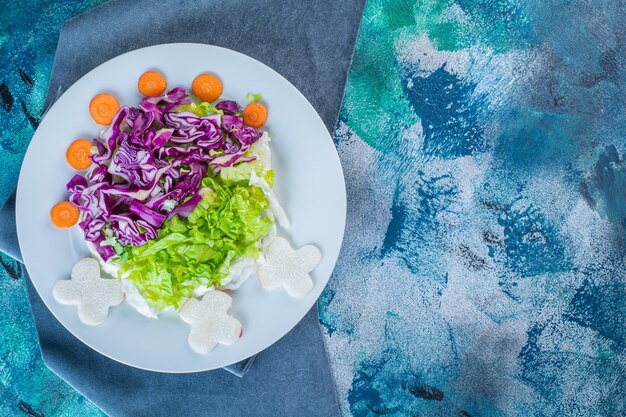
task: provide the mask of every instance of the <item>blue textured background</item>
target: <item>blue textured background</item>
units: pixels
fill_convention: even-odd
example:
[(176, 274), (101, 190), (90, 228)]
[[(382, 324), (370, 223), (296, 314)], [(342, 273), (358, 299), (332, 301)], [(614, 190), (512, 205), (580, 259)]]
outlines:
[[(345, 244), (335, 274), (319, 305), (344, 416), (625, 416), (624, 387), (626, 383), (626, 101), (624, 5), (618, 0), (528, 2), (520, 0), (370, 0), (367, 5), (334, 141), (343, 161), (349, 195), (349, 212)], [(0, 18), (0, 81), (5, 80), (16, 102), (10, 112), (0, 109), (0, 201), (7, 198), (16, 179), (22, 156), (33, 131), (21, 105), (36, 119), (41, 109), (61, 22), (100, 1), (60, 1), (51, 6), (40, 0), (3, 6)], [(0, 277), (0, 415), (97, 416), (99, 411), (47, 370), (41, 361), (19, 266), (1, 257), (4, 270)], [(19, 67), (35, 81), (31, 89), (19, 78)]]

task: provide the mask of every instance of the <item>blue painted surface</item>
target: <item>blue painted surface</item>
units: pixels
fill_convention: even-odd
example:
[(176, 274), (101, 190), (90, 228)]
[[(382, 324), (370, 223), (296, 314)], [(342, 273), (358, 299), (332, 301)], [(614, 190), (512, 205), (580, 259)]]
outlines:
[(443, 66), (426, 76), (420, 76), (407, 79), (407, 96), (416, 114), (420, 116), (424, 139), (422, 150), (423, 154), (428, 156), (446, 158), (455, 158), (472, 154), (484, 149), (483, 129), (478, 119), (482, 97), (475, 92), (475, 85), (466, 82), (448, 71)]
[[(624, 9), (618, 1), (424, 0), (369, 0), (365, 12), (335, 139), (344, 167), (349, 196), (348, 219), (344, 248), (331, 283), (320, 299), (320, 314), (343, 412), (345, 416), (625, 416), (624, 388), (626, 382), (626, 119)], [(20, 99), (35, 118), (41, 110), (58, 31), (62, 21), (99, 1), (16, 4), (0, 16), (0, 51), (5, 63), (0, 72), (16, 99), (10, 114), (0, 108), (0, 165), (0, 200), (8, 198), (32, 130), (21, 109)], [(36, 337), (17, 264), (2, 257), (0, 316), (0, 416), (25, 415), (26, 404), (48, 416), (98, 415), (96, 409), (47, 370), (39, 358)], [(36, 81), (32, 89), (20, 80), (17, 67), (26, 71)]]
[(626, 138), (624, 8), (617, 2), (553, 1), (549, 2), (436, 0), (369, 0), (364, 17), (335, 140), (344, 165), (349, 197), (349, 214), (343, 253), (320, 308), (344, 413), (355, 416), (625, 416), (626, 243), (625, 178)]

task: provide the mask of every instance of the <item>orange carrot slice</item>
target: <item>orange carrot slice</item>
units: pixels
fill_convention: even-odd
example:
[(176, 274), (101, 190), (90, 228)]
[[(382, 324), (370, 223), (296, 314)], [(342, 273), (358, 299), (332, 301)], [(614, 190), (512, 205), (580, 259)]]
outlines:
[(223, 90), (223, 86), (220, 80), (215, 75), (203, 73), (197, 76), (192, 83), (192, 91), (200, 100), (207, 102), (213, 102), (219, 98)]
[(246, 125), (256, 128), (263, 126), (267, 119), (268, 115), (267, 109), (261, 104), (256, 102), (252, 102), (246, 106), (246, 107), (243, 111), (243, 120)]
[(156, 71), (148, 71), (141, 75), (138, 81), (138, 88), (139, 92), (145, 96), (153, 97), (161, 95), (165, 91), (167, 84), (165, 77), (160, 73)]
[(67, 201), (62, 201), (53, 206), (50, 212), (51, 222), (56, 226), (62, 228), (66, 228), (70, 227), (74, 225), (78, 222), (80, 213), (78, 208), (73, 204)]
[(112, 121), (115, 114), (116, 114), (120, 107), (119, 103), (115, 97), (109, 94), (97, 94), (91, 101), (89, 107), (89, 112), (96, 123), (103, 125), (109, 125)]
[(83, 170), (88, 168), (92, 163), (89, 157), (91, 154), (91, 149), (92, 145), (91, 142), (85, 139), (78, 139), (71, 143), (66, 152), (66, 157), (67, 161), (71, 167), (77, 170)]

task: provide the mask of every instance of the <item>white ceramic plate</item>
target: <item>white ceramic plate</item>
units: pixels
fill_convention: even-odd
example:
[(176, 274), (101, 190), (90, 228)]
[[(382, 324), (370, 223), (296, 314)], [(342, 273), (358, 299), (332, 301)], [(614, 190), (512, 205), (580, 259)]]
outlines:
[[(265, 65), (245, 55), (223, 48), (199, 44), (165, 44), (132, 51), (106, 62), (85, 75), (63, 94), (43, 119), (28, 148), (20, 174), (17, 195), (17, 227), (20, 246), (27, 270), (39, 294), (54, 316), (74, 335), (93, 349), (115, 360), (135, 367), (162, 372), (191, 372), (215, 369), (250, 357), (276, 342), (293, 328), (312, 307), (327, 283), (337, 260), (344, 232), (346, 209), (345, 185), (341, 165), (330, 135), (316, 111), (299, 91), (283, 77)], [(136, 86), (138, 77), (149, 69), (156, 69), (166, 76), (169, 88), (183, 86), (189, 89), (193, 78), (201, 72), (211, 72), (220, 76), (224, 86), (223, 97), (244, 102), (246, 92), (261, 92), (270, 114), (266, 128), (272, 136), (273, 162), (276, 174), (276, 191), (292, 224), (288, 231), (279, 229), (279, 234), (288, 237), (294, 246), (315, 244), (322, 250), (323, 260), (312, 274), (314, 285), (312, 293), (303, 299), (292, 299), (282, 288), (271, 292), (261, 289), (256, 278), (251, 278), (237, 291), (230, 292), (234, 299), (231, 313), (243, 323), (242, 339), (232, 346), (219, 346), (207, 355), (196, 354), (187, 343), (189, 328), (174, 312), (165, 314), (158, 320), (143, 317), (126, 303), (111, 309), (107, 322), (98, 326), (87, 326), (78, 319), (76, 307), (61, 305), (51, 295), (56, 280), (67, 279), (75, 262), (89, 254), (79, 227), (59, 230), (50, 224), (49, 210), (56, 203), (67, 198), (65, 184), (76, 172), (67, 165), (64, 155), (69, 144), (79, 137), (96, 137), (102, 129), (92, 121), (87, 108), (90, 100), (97, 93), (108, 92), (116, 96), (122, 105), (137, 106), (141, 98)]]

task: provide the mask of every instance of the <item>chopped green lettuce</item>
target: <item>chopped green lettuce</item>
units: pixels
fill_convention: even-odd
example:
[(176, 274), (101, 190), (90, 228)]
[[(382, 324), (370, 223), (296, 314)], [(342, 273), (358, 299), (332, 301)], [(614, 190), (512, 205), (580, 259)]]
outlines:
[(262, 99), (262, 95), (261, 94), (257, 94), (247, 93), (245, 97), (248, 100), (256, 102), (260, 101)]
[[(261, 188), (248, 185), (250, 175), (233, 175), (225, 180), (220, 176), (203, 178), (203, 199), (185, 220), (176, 216), (167, 221), (159, 231), (159, 237), (142, 246), (126, 247), (120, 256), (121, 266), (118, 274), (133, 282), (151, 306), (160, 309), (171, 306), (177, 308), (192, 295), (193, 290), (202, 285), (219, 287), (221, 280), (228, 276), (232, 262), (241, 257), (256, 259), (259, 254), (257, 244), (269, 231), (273, 223), (265, 214), (270, 204)], [(251, 165), (246, 162), (238, 166)]]
[(274, 181), (274, 171), (269, 169), (271, 162), (271, 151), (269, 147), (269, 136), (263, 136), (257, 142), (256, 141), (244, 155), (244, 157), (256, 157), (253, 161), (239, 164), (228, 167), (221, 168), (219, 176), (224, 181), (228, 183), (249, 181), (254, 170), (256, 175), (265, 179), (272, 188)]
[(177, 110), (190, 112), (195, 114), (198, 116), (207, 116), (211, 114), (224, 114), (223, 110), (218, 109), (214, 107), (211, 103), (207, 102), (201, 102), (197, 104), (193, 103), (178, 106)]

